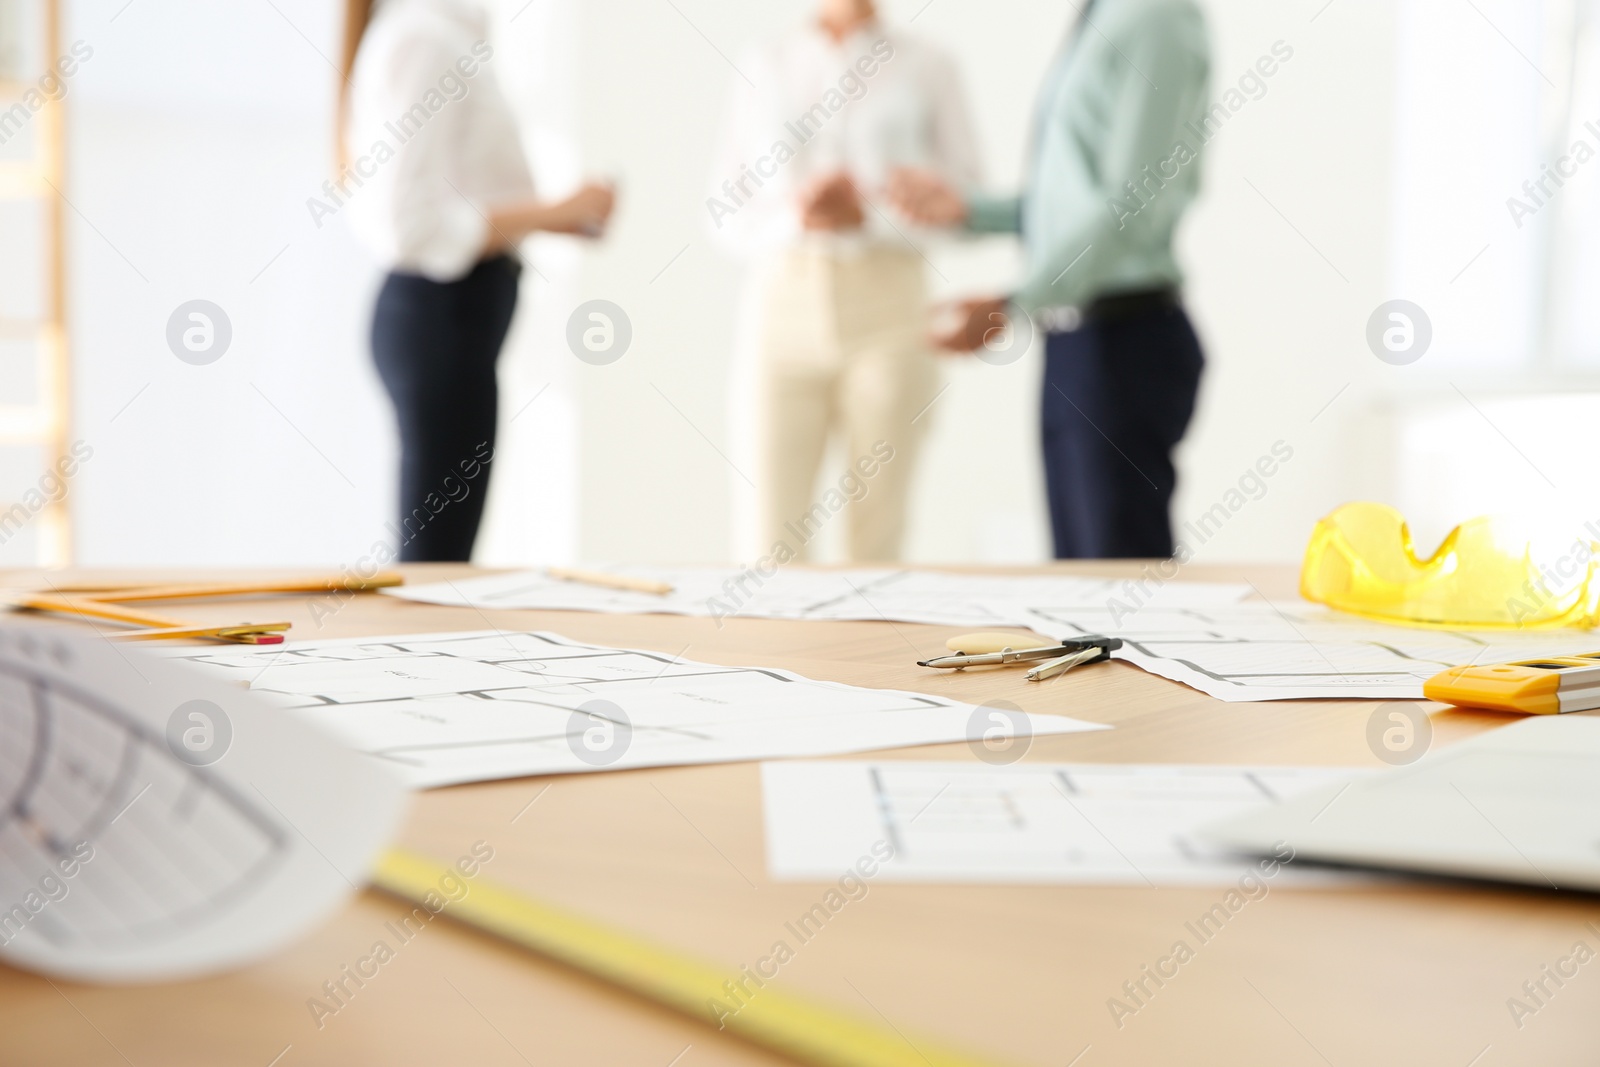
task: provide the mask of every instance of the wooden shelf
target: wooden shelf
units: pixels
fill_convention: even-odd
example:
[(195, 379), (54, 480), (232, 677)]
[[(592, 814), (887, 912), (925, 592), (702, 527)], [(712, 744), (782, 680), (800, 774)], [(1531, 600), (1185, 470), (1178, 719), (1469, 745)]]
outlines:
[(0, 444), (20, 444), (43, 443), (54, 434), (56, 427), (55, 414), (46, 407), (35, 405), (0, 405)]
[(34, 163), (13, 161), (0, 161), (0, 198), (11, 199), (52, 195), (53, 193), (46, 181), (46, 172)]
[[(0, 405), (0, 445), (34, 445), (41, 449), (45, 463), (52, 465), (69, 453), (71, 438), (71, 384), (70, 341), (68, 333), (65, 210), (56, 190), (65, 186), (65, 122), (67, 105), (59, 98), (31, 115), (27, 127), (26, 146), (32, 154), (30, 158), (0, 161), (0, 199), (35, 198), (41, 205), (42, 231), (37, 243), (37, 275), (44, 281), (44, 303), (37, 318), (0, 318), (0, 340), (37, 339), (37, 404)], [(37, 521), (36, 564), (56, 567), (70, 563), (73, 555), (72, 522), (67, 496), (43, 507)], [(50, 56), (61, 54), (61, 0), (16, 0), (37, 5), (38, 17), (26, 22), (39, 28), (41, 55)], [(38, 82), (34, 80), (0, 79), (0, 110), (10, 106)], [(15, 241), (0, 248), (0, 253), (23, 259), (29, 253)]]

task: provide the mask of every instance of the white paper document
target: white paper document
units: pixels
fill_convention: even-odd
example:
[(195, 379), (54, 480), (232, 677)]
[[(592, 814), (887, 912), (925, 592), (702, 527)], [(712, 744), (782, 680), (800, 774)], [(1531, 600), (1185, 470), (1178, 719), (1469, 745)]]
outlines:
[(0, 958), (14, 965), (85, 981), (176, 979), (234, 966), (266, 954), (329, 915), (364, 883), (371, 864), (398, 826), (407, 794), (397, 773), (338, 744), (295, 713), (286, 713), (251, 693), (103, 637), (54, 627), (0, 628), (0, 947)]
[[(799, 761), (762, 765), (769, 874), (780, 881), (833, 881), (863, 858), (893, 851), (874, 879), (895, 882), (964, 883), (1181, 885), (1234, 884), (1249, 870), (1262, 873), (1258, 861), (1231, 856), (1200, 844), (1191, 833), (1197, 826), (1370, 772), (1349, 768), (1015, 763), (1004, 767), (976, 762), (875, 761)], [(1268, 879), (1272, 884), (1328, 880), (1341, 875), (1280, 868)]]
[[(396, 767), (411, 786), (422, 788), (516, 776), (832, 754), (983, 738), (993, 727), (993, 710), (926, 695), (821, 682), (781, 670), (707, 665), (661, 653), (588, 645), (547, 633), (484, 631), (290, 643), (275, 650), (211, 646), (168, 650), (166, 654), (267, 694), (316, 721), (351, 747)], [(1013, 729), (1039, 735), (1109, 728), (1058, 716), (1017, 714)]]
[(676, 591), (665, 597), (554, 580), (540, 571), (499, 575), (459, 582), (385, 589), (384, 593), (414, 600), (487, 609), (528, 609), (833, 620), (881, 620), (974, 627), (1024, 627), (1056, 639), (1082, 634), (1117, 636), (1126, 642), (1114, 657), (1229, 702), (1321, 698), (1421, 699), (1424, 681), (1447, 667), (1600, 650), (1600, 637), (1577, 631), (1475, 632), (1411, 628), (1369, 621), (1299, 600), (1240, 602), (1253, 591), (1250, 586), (1176, 581), (1164, 583), (1062, 576), (976, 576), (913, 571), (833, 571), (783, 569), (764, 581), (755, 572), (713, 568), (624, 567), (614, 572), (670, 582)]
[[(974, 627), (1024, 627), (1051, 634), (1051, 611), (1107, 610), (1115, 598), (1128, 596), (1125, 580), (1067, 576), (1000, 576), (900, 570), (822, 570), (783, 567), (766, 576), (752, 568), (622, 566), (605, 568), (610, 573), (667, 582), (674, 590), (666, 595), (627, 591), (555, 579), (538, 570), (433, 584), (399, 586), (383, 590), (388, 595), (421, 602), (488, 609), (568, 610), (628, 614), (659, 613), (719, 618), (764, 618), (843, 621), (874, 620)], [(1169, 608), (1234, 604), (1251, 593), (1249, 585), (1172, 581), (1147, 593), (1159, 604)]]
[(1125, 644), (1113, 656), (1226, 701), (1332, 698), (1423, 699), (1423, 682), (1446, 668), (1600, 650), (1600, 636), (1583, 631), (1477, 632), (1411, 628), (1373, 622), (1302, 601), (1268, 603), (1257, 601), (1230, 605), (1171, 608), (1155, 604), (1130, 611), (1044, 609), (1042, 627), (1052, 635), (1105, 634), (1121, 637)]

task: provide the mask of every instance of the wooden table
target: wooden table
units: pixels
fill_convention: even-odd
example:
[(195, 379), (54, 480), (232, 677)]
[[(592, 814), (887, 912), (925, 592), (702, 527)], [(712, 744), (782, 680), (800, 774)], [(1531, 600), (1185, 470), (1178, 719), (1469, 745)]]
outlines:
[[(963, 887), (875, 884), (801, 948), (775, 981), (870, 1017), (1017, 1064), (1094, 1067), (1111, 1064), (1556, 1065), (1600, 1062), (1600, 962), (1588, 962), (1518, 1028), (1506, 1003), (1579, 941), (1600, 952), (1600, 901), (1576, 895), (1421, 882), (1338, 889), (1276, 889), (1243, 909), (1132, 1016), (1115, 1023), (1107, 1001), (1188, 933), (1184, 926), (1220, 900), (1220, 888)], [(429, 926), (319, 1028), (306, 1004), (409, 908), (369, 891), (323, 927), (259, 965), (214, 980), (131, 988), (74, 986), (0, 968), (0, 1065), (433, 1065), (604, 1064), (689, 1067), (784, 1062), (738, 1040), (442, 920)], [(496, 852), (484, 875), (725, 965), (730, 972), (764, 955), (824, 887), (771, 882), (766, 876), (757, 765), (737, 764), (514, 780), (419, 794), (402, 843), (449, 860), (485, 840)], [(489, 628), (549, 629), (582, 640), (666, 651), (716, 663), (781, 666), (821, 679), (867, 686), (916, 688), (978, 703), (995, 698), (1116, 726), (1110, 731), (1035, 739), (1026, 760), (1242, 762), (1379, 766), (1364, 737), (1372, 702), (1327, 701), (1228, 705), (1120, 663), (1075, 673), (1057, 685), (1027, 685), (1018, 671), (933, 674), (913, 667), (914, 655), (938, 650), (952, 629), (893, 623), (793, 623), (526, 612), (480, 612), (359, 596), (318, 628), (304, 600), (274, 599), (270, 616), (295, 620), (294, 639)], [(1270, 597), (1293, 592), (1288, 569), (1192, 568), (1187, 578), (1251, 579)], [(1505, 722), (1503, 718), (1445, 710), (1435, 715), (1434, 744), (1448, 744)], [(260, 614), (261, 605), (215, 602), (184, 608), (186, 616), (217, 622)], [(974, 759), (964, 744), (875, 753), (877, 759)], [(412, 581), (467, 574), (465, 568), (409, 568)], [(1103, 564), (1069, 572), (1111, 574), (1135, 568)]]

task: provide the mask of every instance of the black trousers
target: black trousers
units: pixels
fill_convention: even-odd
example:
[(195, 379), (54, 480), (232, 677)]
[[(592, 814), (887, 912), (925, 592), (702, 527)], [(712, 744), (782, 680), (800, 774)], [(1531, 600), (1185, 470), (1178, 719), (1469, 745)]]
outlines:
[(508, 255), (484, 260), (462, 279), (440, 283), (415, 274), (391, 272), (376, 300), (371, 338), (376, 367), (396, 410), (401, 445), (399, 558), (405, 562), (469, 560), (487, 493), (497, 418), (496, 362), (516, 305), (520, 264)]
[(1175, 552), (1169, 510), (1177, 478), (1171, 456), (1192, 418), (1203, 362), (1199, 341), (1183, 308), (1172, 303), (1097, 319), (1092, 309), (1080, 329), (1048, 335), (1041, 417), (1043, 453), (1056, 559), (1167, 557)]

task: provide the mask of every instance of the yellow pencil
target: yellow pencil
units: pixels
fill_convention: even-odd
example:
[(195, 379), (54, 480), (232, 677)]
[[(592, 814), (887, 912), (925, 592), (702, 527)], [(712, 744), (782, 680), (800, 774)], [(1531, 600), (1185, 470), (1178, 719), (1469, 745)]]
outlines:
[(50, 593), (43, 590), (0, 592), (0, 607), (58, 613), (82, 619), (101, 619), (143, 626), (144, 630), (120, 632), (106, 636), (131, 640), (213, 638), (251, 644), (281, 644), (291, 623), (282, 622), (206, 625), (175, 619), (124, 605), (135, 602), (296, 593), (362, 592), (403, 584), (404, 578), (396, 572), (379, 572), (367, 577), (345, 575), (253, 581), (146, 585), (122, 583), (99, 583), (52, 586)]
[(284, 642), (283, 632), (292, 626), (287, 622), (249, 623), (222, 625), (197, 624), (116, 604), (104, 603), (89, 597), (69, 597), (35, 593), (13, 594), (5, 603), (12, 608), (45, 612), (75, 617), (81, 620), (97, 619), (144, 627), (144, 629), (106, 633), (106, 637), (131, 640), (213, 638), (249, 644), (275, 644)]
[(289, 622), (276, 622), (219, 626), (189, 625), (163, 628), (108, 632), (104, 636), (112, 640), (141, 640), (214, 638), (249, 644), (284, 644), (284, 632), (292, 628)]
[(671, 594), (675, 590), (671, 584), (655, 580), (566, 567), (547, 567), (546, 572), (550, 577), (560, 580), (626, 591), (638, 592), (663, 596)]
[(298, 593), (314, 593), (342, 591), (358, 592), (403, 585), (403, 576), (393, 572), (380, 572), (367, 578), (352, 575), (229, 583), (183, 584), (160, 586), (137, 586), (86, 592), (87, 597), (103, 603)]

